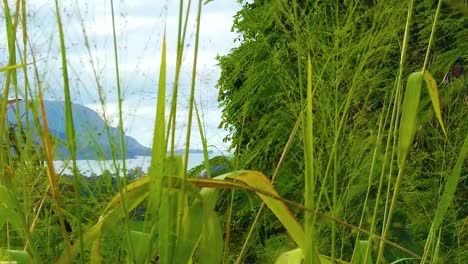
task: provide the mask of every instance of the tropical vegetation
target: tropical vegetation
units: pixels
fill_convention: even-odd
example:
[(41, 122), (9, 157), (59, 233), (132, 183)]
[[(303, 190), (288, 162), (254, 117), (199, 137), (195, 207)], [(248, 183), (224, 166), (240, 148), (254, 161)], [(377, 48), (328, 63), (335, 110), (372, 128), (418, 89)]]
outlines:
[[(31, 114), (27, 110), (24, 126), (35, 126), (41, 143), (36, 142), (23, 126), (19, 112), (15, 128), (0, 121), (0, 134), (5, 146), (0, 150), (0, 260), (22, 263), (468, 263), (467, 198), (468, 104), (467, 74), (462, 70), (468, 60), (468, 4), (457, 1), (237, 1), (243, 6), (233, 20), (238, 46), (231, 53), (218, 57), (221, 74), (217, 86), (223, 113), (221, 127), (229, 132), (226, 140), (231, 146), (232, 157), (209, 158), (207, 144), (195, 97), (200, 21), (204, 1), (180, 1), (175, 80), (168, 80), (166, 35), (161, 48), (151, 166), (144, 176), (137, 171), (128, 172), (123, 161), (123, 170), (114, 177), (108, 173), (89, 179), (80, 175), (77, 160), (76, 116), (73, 115), (67, 46), (59, 0), (54, 1), (63, 82), (66, 140), (73, 170), (69, 177), (54, 168), (54, 139), (49, 130), (37, 57), (30, 46), (34, 39), (28, 38), (28, 1), (18, 0), (14, 4), (3, 1), (7, 63), (0, 65), (3, 80), (0, 119), (6, 120), (8, 105), (22, 93)], [(180, 97), (178, 89), (184, 51), (186, 47), (186, 22), (190, 19), (188, 10), (193, 3), (196, 8), (196, 31), (187, 117), (176, 116)], [(114, 51), (115, 85), (119, 103), (119, 142), (110, 145), (114, 162), (126, 156), (114, 2), (110, 0)], [(198, 133), (203, 143), (205, 164), (187, 171), (191, 134)], [(186, 142), (183, 155), (175, 150), (176, 118), (198, 122), (199, 131), (192, 131), (189, 125), (185, 134)], [(100, 101), (105, 106), (102, 84), (96, 74), (96, 87)], [(83, 26), (83, 42), (89, 43)], [(111, 133), (108, 124), (103, 133)]]

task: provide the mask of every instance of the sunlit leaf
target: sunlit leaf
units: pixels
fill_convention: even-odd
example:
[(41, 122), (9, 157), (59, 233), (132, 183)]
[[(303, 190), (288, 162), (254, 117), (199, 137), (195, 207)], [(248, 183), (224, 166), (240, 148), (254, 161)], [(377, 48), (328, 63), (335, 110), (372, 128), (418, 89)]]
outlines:
[(278, 264), (301, 264), (303, 259), (303, 254), (301, 249), (300, 248), (296, 248), (298, 249), (291, 250), (284, 253), (280, 255), (280, 256), (275, 263)]
[(13, 65), (4, 67), (0, 67), (0, 72), (4, 72), (10, 70), (12, 70), (23, 67), (25, 65), (23, 64), (15, 64), (17, 65)]
[(431, 99), (433, 107), (439, 122), (444, 133), (446, 136), (446, 131), (442, 117), (439, 94), (437, 84), (435, 80), (432, 76), (430, 72), (426, 70), (424, 73), (424, 79), (426, 83), (427, 89)]
[[(276, 216), (280, 221), (300, 248), (305, 248), (305, 235), (302, 227), (289, 209), (284, 203), (278, 200), (260, 193), (256, 193), (265, 203)], [(276, 196), (279, 196), (269, 181), (266, 176), (256, 171), (239, 171), (241, 172), (229, 174), (228, 178), (244, 183), (248, 186)]]
[[(301, 249), (300, 248), (296, 248), (296, 249), (291, 250), (284, 253), (279, 256), (275, 263), (276, 264), (302, 264), (303, 262), (304, 257)], [(347, 262), (341, 260), (335, 259), (334, 263), (329, 256), (319, 255), (320, 263), (323, 264), (329, 264), (338, 263), (347, 264)]]
[(101, 264), (102, 262), (101, 246), (101, 242), (100, 239), (96, 239), (92, 244), (91, 250), (90, 263), (93, 264)]

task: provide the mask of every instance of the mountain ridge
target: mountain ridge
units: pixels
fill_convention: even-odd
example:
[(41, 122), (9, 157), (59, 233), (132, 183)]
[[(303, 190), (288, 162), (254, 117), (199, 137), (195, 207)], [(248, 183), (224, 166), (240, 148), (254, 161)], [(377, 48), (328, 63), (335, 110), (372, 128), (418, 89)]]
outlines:
[[(72, 103), (72, 112), (76, 137), (77, 153), (77, 159), (83, 160), (90, 159), (112, 159), (112, 148), (116, 149), (116, 158), (122, 158), (121, 152), (120, 133), (118, 127), (112, 127), (96, 112), (89, 107), (76, 103)], [(57, 143), (55, 144), (54, 159), (70, 159), (70, 154), (67, 145), (65, 108), (64, 101), (48, 101), (44, 101), (45, 109), (49, 131)], [(38, 143), (39, 134), (36, 129), (32, 116), (32, 104), (22, 101), (17, 104), (10, 102), (7, 115), (7, 121), (14, 126), (17, 123), (15, 113), (17, 107), (21, 117), (21, 122), (24, 126), (25, 122), (26, 108), (30, 116), (29, 121), (31, 129), (27, 133), (31, 133), (33, 140)], [(134, 138), (124, 134), (125, 152), (127, 158), (133, 158), (137, 156), (147, 156), (151, 155), (151, 148), (146, 147), (141, 144)], [(39, 121), (42, 125), (43, 118), (39, 114)]]

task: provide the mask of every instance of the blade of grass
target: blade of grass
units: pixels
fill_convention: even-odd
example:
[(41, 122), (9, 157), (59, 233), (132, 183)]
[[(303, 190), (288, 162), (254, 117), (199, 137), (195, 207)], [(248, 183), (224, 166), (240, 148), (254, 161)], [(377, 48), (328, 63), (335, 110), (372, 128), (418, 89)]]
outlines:
[(170, 154), (174, 156), (175, 144), (176, 118), (177, 114), (178, 88), (183, 55), (187, 28), (190, 9), (191, 4), (191, 0), (189, 0), (187, 6), (185, 15), (185, 19), (183, 21), (184, 1), (180, 0), (179, 5), (179, 14), (177, 44), (177, 48), (176, 67), (175, 78), (173, 86), (173, 92), (172, 96), (171, 109), (169, 117), (169, 122), (167, 132), (167, 137), (168, 143), (170, 139)]
[(444, 191), (441, 197), (436, 210), (427, 239), (426, 240), (422, 262), (426, 260), (431, 245), (434, 238), (433, 234), (434, 235), (440, 227), (455, 196), (455, 193), (460, 180), (460, 176), (462, 172), (462, 168), (468, 158), (468, 136), (466, 136), (463, 145), (460, 150), (456, 163), (452, 170), (451, 174), (447, 178), (447, 180)]
[(398, 139), (398, 166), (403, 169), (410, 146), (412, 144), (416, 128), (417, 120), (417, 112), (420, 99), (421, 88), (423, 83), (423, 75), (421, 71), (413, 73), (409, 76), (405, 92), (403, 104), (402, 109)]
[(209, 159), (207, 143), (206, 139), (204, 135), (204, 132), (201, 119), (199, 113), (196, 102), (194, 102), (195, 112), (196, 112), (197, 122), (199, 130), (199, 132), (203, 148), (204, 162), (206, 174), (208, 179), (212, 178), (211, 177), (211, 171), (209, 163)]
[[(303, 124), (304, 128), (304, 162), (305, 160), (304, 187), (305, 207), (312, 208), (315, 202), (315, 183), (314, 158), (313, 123), (313, 108), (312, 103), (313, 99), (312, 84), (312, 64), (310, 56), (308, 54), (307, 69), (307, 95), (306, 100), (307, 104), (306, 109), (305, 119)], [(304, 258), (306, 263), (320, 263), (320, 260), (316, 252), (315, 241), (313, 241), (315, 231), (314, 230), (314, 215), (309, 212), (305, 212), (304, 220), (305, 238), (305, 243), (304, 248), (300, 246), (305, 254)]]
[(424, 72), (424, 78), (432, 103), (434, 111), (437, 117), (445, 136), (447, 137), (447, 133), (444, 124), (441, 112), (440, 102), (438, 89), (437, 84), (435, 80), (432, 76), (428, 70), (427, 70), (425, 71)]
[[(119, 183), (119, 190), (123, 198), (122, 206), (122, 210), (125, 216), (124, 220), (125, 231), (127, 239), (127, 244), (130, 258), (133, 262), (135, 259), (135, 255), (133, 246), (130, 239), (130, 222), (127, 212), (127, 207), (124, 195), (127, 187), (127, 182), (126, 155), (126, 150), (124, 136), (123, 120), (122, 105), (122, 92), (120, 82), (120, 76), (118, 54), (117, 38), (115, 22), (114, 5), (114, 1), (110, 0), (111, 11), (112, 25), (113, 47), (116, 81), (118, 101), (119, 127), (119, 137), (121, 154), (123, 171), (123, 178), (119, 178), (119, 172), (117, 169), (117, 180)], [(116, 163), (114, 159), (114, 164)]]
[[(69, 83), (67, 62), (65, 40), (59, 7), (58, 0), (55, 0), (55, 6), (56, 16), (59, 34), (61, 56), (62, 62), (62, 71), (65, 101), (66, 132), (67, 138), (67, 144), (70, 151), (70, 157), (72, 161), (73, 183), (75, 190), (81, 190), (80, 183), (80, 176), (78, 175), (78, 171), (76, 159), (76, 137), (73, 117)], [(82, 210), (79, 202), (81, 199), (81, 192), (75, 191), (74, 195), (76, 209), (75, 213), (78, 221), (78, 236), (80, 241), (83, 241), (82, 220), (81, 212)], [(82, 257), (85, 253), (83, 243), (80, 243), (81, 246), (80, 251)], [(84, 263), (84, 258), (81, 258), (81, 262)], [(45, 116), (43, 116), (44, 120)]]
[[(162, 189), (162, 183), (164, 168), (164, 161), (166, 156), (165, 119), (166, 82), (166, 34), (164, 33), (161, 58), (158, 89), (157, 106), (153, 136), (151, 163), (148, 173), (148, 176), (151, 182), (150, 185), (150, 190), (147, 214), (145, 219), (149, 219), (144, 223), (152, 224), (154, 227), (150, 229), (155, 229), (155, 223), (161, 199)], [(152, 231), (152, 235), (154, 235), (154, 231)]]

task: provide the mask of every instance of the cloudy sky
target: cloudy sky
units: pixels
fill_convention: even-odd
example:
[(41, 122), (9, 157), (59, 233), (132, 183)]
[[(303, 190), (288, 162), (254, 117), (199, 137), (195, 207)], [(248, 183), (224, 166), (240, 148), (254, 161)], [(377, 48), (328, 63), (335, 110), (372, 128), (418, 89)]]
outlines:
[[(132, 136), (145, 146), (151, 146), (157, 95), (159, 68), (164, 28), (167, 35), (168, 89), (172, 90), (175, 70), (179, 0), (156, 1), (152, 0), (115, 0), (114, 4), (117, 32), (120, 78), (123, 94), (124, 126), (127, 134)], [(113, 49), (111, 9), (109, 0), (67, 0), (60, 1), (67, 51), (67, 55), (73, 101), (85, 105), (102, 114), (103, 109), (98, 99), (98, 84), (103, 87), (106, 103), (104, 110), (109, 121), (115, 126), (118, 122), (118, 115), (114, 56)], [(202, 11), (200, 43), (198, 55), (198, 73), (196, 85), (196, 100), (203, 113), (203, 118), (209, 144), (225, 149), (226, 145), (222, 141), (227, 132), (217, 128), (222, 114), (217, 103), (217, 91), (214, 87), (221, 71), (217, 66), (216, 55), (224, 55), (237, 44), (233, 42), (237, 34), (231, 32), (233, 17), (241, 7), (236, 1), (217, 0), (204, 5)], [(29, 39), (39, 61), (42, 82), (48, 99), (63, 100), (62, 79), (54, 1), (38, 0), (29, 3)], [(193, 57), (196, 5), (198, 0), (192, 2), (180, 81), (180, 99), (178, 107), (178, 147), (182, 147), (185, 142), (185, 132), (187, 128), (188, 102)], [(191, 148), (201, 148), (197, 126), (194, 121)], [(85, 34), (89, 42), (89, 48), (86, 47)]]

